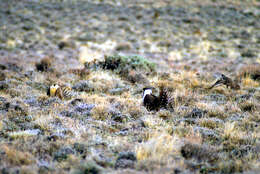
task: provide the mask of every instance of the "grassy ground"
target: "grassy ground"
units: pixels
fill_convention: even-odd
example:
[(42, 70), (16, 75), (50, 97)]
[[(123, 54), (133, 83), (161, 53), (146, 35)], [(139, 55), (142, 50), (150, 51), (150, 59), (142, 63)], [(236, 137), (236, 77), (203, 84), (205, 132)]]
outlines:
[[(131, 1), (45, 0), (11, 0), (0, 2), (0, 167), (0, 173), (89, 173), (93, 174), (106, 173), (234, 173), (260, 173), (260, 88), (259, 84), (260, 76), (260, 4), (257, 0), (245, 1), (199, 1), (171, 1), (163, 0), (154, 2), (150, 0)], [(153, 86), (157, 95), (160, 86), (164, 86), (173, 100), (173, 110), (162, 109), (157, 112), (149, 112), (142, 105), (142, 87)], [(47, 88), (54, 83), (70, 87), (74, 95), (69, 99), (47, 96)], [(208, 90), (222, 72), (240, 85), (240, 90), (230, 89), (223, 85)]]

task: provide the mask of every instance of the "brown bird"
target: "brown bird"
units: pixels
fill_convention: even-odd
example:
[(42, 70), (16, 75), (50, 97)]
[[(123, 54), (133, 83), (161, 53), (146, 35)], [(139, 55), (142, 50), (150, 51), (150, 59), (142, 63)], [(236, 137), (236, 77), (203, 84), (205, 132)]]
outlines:
[(238, 83), (234, 81), (230, 78), (226, 76), (223, 74), (221, 74), (221, 77), (210, 87), (207, 89), (212, 89), (214, 87), (218, 85), (222, 85), (220, 84), (226, 85), (227, 89), (229, 87), (232, 89), (236, 89), (234, 90), (240, 89), (240, 87)]
[(169, 105), (169, 97), (167, 91), (162, 87), (161, 86), (159, 96), (156, 96), (152, 94), (152, 88), (143, 88), (143, 96), (142, 101), (143, 99), (143, 104), (146, 108), (149, 111), (153, 111), (153, 110), (157, 111), (161, 108), (163, 108), (167, 109)]
[(63, 98), (70, 99), (73, 95), (74, 97), (74, 94), (71, 88), (66, 86), (60, 86), (56, 84), (51, 85), (48, 89), (47, 94), (48, 95), (52, 97), (56, 97), (55, 96), (60, 98), (61, 99), (65, 99)]
[(143, 88), (143, 96), (142, 101), (143, 99), (143, 104), (149, 112), (150, 111), (154, 110), (158, 111), (159, 109), (159, 97), (156, 96), (152, 94), (152, 88)]

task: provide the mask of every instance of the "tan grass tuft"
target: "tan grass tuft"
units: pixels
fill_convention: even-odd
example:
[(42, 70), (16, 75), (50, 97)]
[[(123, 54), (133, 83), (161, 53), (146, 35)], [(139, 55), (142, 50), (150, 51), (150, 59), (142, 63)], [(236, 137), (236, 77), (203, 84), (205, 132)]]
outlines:
[(109, 118), (109, 116), (108, 109), (109, 109), (107, 105), (104, 105), (100, 104), (96, 106), (92, 109), (92, 118), (93, 118), (97, 120), (105, 120)]
[(193, 144), (201, 145), (203, 141), (203, 139), (200, 133), (199, 132), (195, 132), (193, 129), (191, 130), (190, 131), (185, 137), (185, 141), (190, 143)]
[(167, 110), (163, 109), (164, 110), (161, 110), (155, 114), (160, 118), (165, 119), (169, 119), (173, 117), (171, 112)]
[(246, 87), (250, 87), (248, 88), (253, 87), (259, 87), (259, 83), (256, 81), (252, 79), (248, 76), (246, 76), (246, 77), (242, 79), (242, 86)]
[(181, 143), (179, 138), (175, 136), (172, 136), (167, 133), (161, 132), (156, 132), (152, 135), (151, 133), (151, 136), (147, 142), (141, 144), (136, 147), (136, 155), (138, 160), (154, 160), (156, 159), (158, 161), (165, 159), (170, 155), (172, 155), (177, 152), (180, 147), (180, 145)]
[(29, 165), (35, 162), (35, 161), (32, 155), (27, 152), (22, 152), (15, 149), (9, 146), (3, 145), (1, 147), (4, 151), (6, 155), (7, 160), (12, 164), (17, 165)]
[(204, 119), (200, 119), (199, 122), (199, 124), (200, 126), (208, 128), (213, 129), (217, 128), (219, 125), (218, 123), (213, 120), (205, 118)]
[(232, 123), (228, 122), (224, 124), (224, 130), (223, 135), (224, 139), (230, 140), (233, 143), (238, 145), (240, 144), (247, 143), (247, 141), (248, 141), (250, 137), (248, 137), (248, 135), (244, 132), (240, 130), (237, 126), (235, 122)]
[(238, 77), (239, 78), (248, 76), (254, 79), (254, 78), (259, 77), (260, 77), (260, 65), (247, 65), (242, 68), (241, 69), (239, 72)]

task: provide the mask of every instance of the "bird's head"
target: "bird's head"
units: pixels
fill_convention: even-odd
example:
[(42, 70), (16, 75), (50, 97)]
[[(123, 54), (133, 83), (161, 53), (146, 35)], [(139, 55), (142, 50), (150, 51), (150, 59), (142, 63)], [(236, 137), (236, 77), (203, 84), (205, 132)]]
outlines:
[(53, 95), (54, 97), (57, 90), (60, 86), (56, 84), (52, 84), (54, 85), (51, 85), (49, 89), (48, 94), (53, 97)]
[(145, 96), (148, 95), (152, 94), (152, 88), (143, 88), (143, 100)]

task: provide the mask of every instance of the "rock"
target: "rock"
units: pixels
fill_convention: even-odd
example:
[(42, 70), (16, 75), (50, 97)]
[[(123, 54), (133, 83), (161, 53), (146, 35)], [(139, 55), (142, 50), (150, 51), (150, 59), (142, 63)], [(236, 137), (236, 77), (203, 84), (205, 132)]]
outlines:
[(116, 161), (115, 166), (116, 169), (121, 168), (134, 168), (135, 163), (137, 160), (135, 153), (131, 152), (123, 152), (119, 153), (119, 155)]

